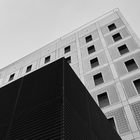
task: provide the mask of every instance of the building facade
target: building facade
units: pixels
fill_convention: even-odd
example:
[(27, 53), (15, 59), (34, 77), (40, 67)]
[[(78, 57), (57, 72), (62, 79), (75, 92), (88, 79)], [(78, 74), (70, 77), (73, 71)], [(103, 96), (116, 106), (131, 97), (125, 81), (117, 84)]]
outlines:
[(65, 57), (67, 61), (81, 80), (88, 90), (96, 102), (102, 110), (106, 116), (109, 122), (111, 123), (123, 140), (139, 140), (140, 138), (140, 74), (140, 41), (131, 28), (121, 13), (117, 8), (112, 11), (107, 13), (101, 17), (87, 24), (64, 36), (47, 45), (25, 57), (0, 70), (0, 86), (2, 87), (26, 75), (62, 57)]

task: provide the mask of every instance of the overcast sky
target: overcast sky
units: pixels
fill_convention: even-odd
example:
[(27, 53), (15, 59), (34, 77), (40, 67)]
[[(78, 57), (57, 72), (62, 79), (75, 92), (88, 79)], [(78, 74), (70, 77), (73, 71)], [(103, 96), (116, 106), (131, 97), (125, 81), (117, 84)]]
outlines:
[(84, 24), (94, 19), (115, 8), (119, 8), (122, 13), (125, 17), (136, 34), (140, 37), (140, 0), (0, 0), (0, 69), (34, 51), (64, 35), (74, 30)]

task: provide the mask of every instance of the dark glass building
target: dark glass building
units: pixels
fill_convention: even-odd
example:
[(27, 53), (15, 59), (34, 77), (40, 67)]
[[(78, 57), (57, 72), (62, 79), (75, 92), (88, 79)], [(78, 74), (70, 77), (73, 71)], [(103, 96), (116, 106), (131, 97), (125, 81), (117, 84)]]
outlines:
[(57, 61), (39, 69), (5, 86), (0, 89), (0, 140), (121, 140), (115, 129), (111, 126), (105, 116), (95, 102), (84, 86), (68, 64), (63, 57)]

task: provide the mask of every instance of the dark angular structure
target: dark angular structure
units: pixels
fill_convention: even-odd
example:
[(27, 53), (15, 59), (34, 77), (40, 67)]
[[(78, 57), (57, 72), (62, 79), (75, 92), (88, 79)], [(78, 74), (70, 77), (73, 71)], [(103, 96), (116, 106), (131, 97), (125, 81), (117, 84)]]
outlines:
[(0, 140), (122, 140), (114, 129), (113, 129), (100, 109), (96, 104), (84, 86), (78, 78), (71, 68), (67, 63), (64, 58), (59, 60), (25, 76), (0, 89)]

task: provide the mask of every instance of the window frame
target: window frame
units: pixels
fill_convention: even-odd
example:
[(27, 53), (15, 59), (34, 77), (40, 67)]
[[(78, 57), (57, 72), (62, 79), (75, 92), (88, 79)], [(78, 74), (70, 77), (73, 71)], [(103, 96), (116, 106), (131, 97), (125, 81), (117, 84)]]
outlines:
[[(114, 42), (117, 42), (123, 39), (123, 38), (120, 32), (118, 32), (112, 35), (112, 37)], [(115, 35), (119, 34), (121, 38), (119, 40), (115, 40), (114, 37)], [(117, 38), (117, 37), (116, 36), (116, 38)]]
[[(118, 47), (117, 48), (120, 55), (122, 56), (130, 52), (129, 51), (129, 50), (126, 44), (124, 44)], [(125, 46), (126, 46), (127, 52), (123, 53), (122, 54), (119, 48), (124, 46)]]
[[(93, 53), (96, 52), (95, 45), (94, 44), (87, 47), (87, 52), (88, 52), (88, 55), (92, 54)], [(89, 51), (89, 48), (93, 47), (94, 48), (93, 50), (95, 50), (91, 52)], [(91, 50), (92, 50), (92, 49)], [(90, 52), (90, 53), (89, 52)]]
[[(65, 47), (64, 48), (64, 54), (66, 54), (70, 52), (71, 50), (71, 46), (69, 45)], [(68, 50), (67, 51), (67, 49), (68, 49)]]
[[(99, 66), (100, 65), (99, 62), (98, 57), (93, 57), (95, 58), (90, 59), (90, 63), (91, 69), (93, 69)], [(99, 64), (97, 65), (93, 67), (92, 68), (92, 64), (91, 61), (94, 60), (97, 59), (97, 62), (94, 62)]]
[[(101, 109), (105, 108), (111, 105), (109, 96), (107, 91), (105, 91), (97, 95), (98, 104)], [(98, 96), (102, 94), (103, 94), (106, 93), (109, 104), (108, 105), (104, 107), (100, 107), (99, 100)]]
[[(94, 75), (93, 76), (93, 81), (95, 86), (98, 86), (104, 83), (104, 80), (102, 72), (100, 72)], [(99, 74), (100, 74), (101, 74), (101, 75), (103, 82), (99, 84), (96, 85), (96, 83), (94, 77)]]
[[(11, 74), (10, 75), (8, 81), (9, 82), (14, 80), (15, 74), (15, 73)], [(11, 76), (13, 75), (13, 78), (11, 80)]]
[[(110, 24), (107, 26), (109, 31), (111, 32), (112, 31), (116, 29), (117, 29), (116, 23), (115, 25), (114, 21), (112, 24)], [(114, 23), (115, 26), (114, 25), (113, 29), (111, 29), (108, 27), (113, 25)], [(115, 27), (115, 28), (114, 28), (114, 27)]]
[(135, 91), (137, 94), (138, 95), (140, 95), (140, 93), (138, 93), (138, 91), (134, 83), (134, 81), (138, 80), (139, 79), (140, 79), (140, 77), (138, 78), (134, 78), (136, 79), (131, 80), (131, 82)]
[[(127, 72), (131, 72), (137, 70), (139, 68), (134, 58), (132, 58), (126, 61), (124, 61), (125, 69), (126, 67)], [(134, 60), (135, 64), (136, 64), (137, 68), (130, 71), (128, 69), (126, 65), (126, 62), (131, 60)]]
[[(51, 55), (49, 55), (45, 57), (44, 60), (44, 64), (46, 64), (50, 62), (51, 60)], [(47, 58), (49, 58), (49, 61), (46, 61)]]
[[(26, 68), (26, 73), (28, 73), (32, 70), (32, 66), (34, 65), (30, 64), (32, 65), (28, 65)], [(27, 69), (30, 67), (30, 70)]]
[[(93, 41), (92, 35), (90, 34), (86, 36), (85, 35), (85, 39), (86, 43), (88, 43), (92, 41)], [(92, 39), (87, 39), (89, 37)]]

